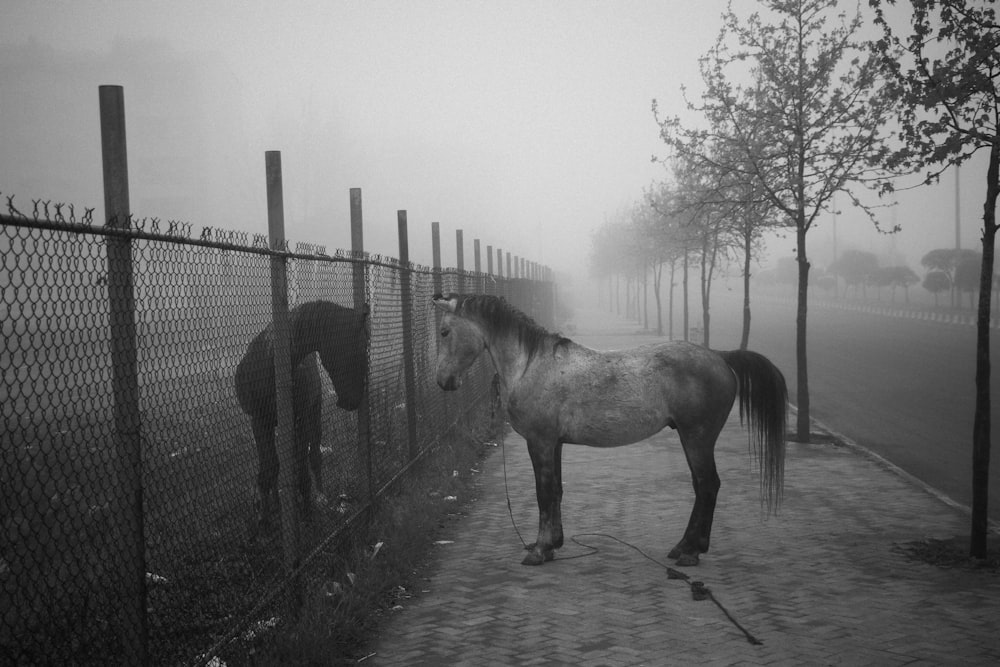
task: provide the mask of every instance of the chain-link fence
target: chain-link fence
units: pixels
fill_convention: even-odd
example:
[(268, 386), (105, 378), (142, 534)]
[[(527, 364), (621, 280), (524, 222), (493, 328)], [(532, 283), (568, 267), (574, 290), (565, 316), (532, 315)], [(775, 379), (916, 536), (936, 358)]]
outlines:
[[(279, 253), (239, 235), (213, 233), (191, 240), (184, 225), (148, 222), (123, 231), (93, 224), (89, 210), (78, 220), (63, 207), (24, 215), (9, 200), (8, 214), (0, 217), (0, 307), (3, 441), (0, 452), (0, 662), (7, 664), (127, 663), (139, 655), (158, 665), (206, 660), (214, 648), (267, 622), (288, 599), (316, 553), (338, 539), (378, 496), (466, 412), (488, 408), (492, 372), (482, 361), (461, 392), (442, 393), (433, 381), (436, 322), (430, 299), (434, 291), (473, 291), (500, 294), (544, 324), (551, 324), (554, 297), (551, 283), (400, 265), (397, 261), (321, 254), (307, 245)], [(303, 360), (292, 372), (292, 392), (275, 377), (278, 355), (248, 361), (243, 394), (237, 372), (254, 339), (272, 323), (271, 272), (275, 259), (286, 269), (290, 361)], [(323, 485), (297, 499), (315, 498), (311, 513), (286, 511), (292, 499), (282, 495), (280, 516), (269, 524), (258, 469), (277, 459), (304, 470), (315, 460)], [(351, 373), (360, 374), (365, 399), (353, 411), (336, 407), (358, 388)], [(333, 319), (303, 315), (317, 301), (335, 305)], [(115, 302), (121, 283), (131, 283), (134, 303)], [(124, 249), (132, 269), (123, 276), (112, 256)], [(295, 424), (274, 425), (290, 402)], [(284, 335), (273, 326), (260, 339), (273, 344)], [(365, 307), (357, 308), (357, 285), (363, 284)], [(281, 439), (282, 427), (293, 433), (291, 446)]]

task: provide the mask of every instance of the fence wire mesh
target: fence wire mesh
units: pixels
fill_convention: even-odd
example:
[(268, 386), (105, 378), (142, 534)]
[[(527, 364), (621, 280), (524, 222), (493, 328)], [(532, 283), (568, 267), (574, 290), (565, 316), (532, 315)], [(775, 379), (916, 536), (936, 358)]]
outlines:
[[(325, 337), (338, 361), (331, 380), (322, 354), (307, 354), (294, 373), (295, 442), (315, 437), (321, 485), (312, 487), (313, 508), (296, 548), (304, 572), (313, 554), (336, 539), (379, 493), (401, 475), (465, 413), (489, 405), (492, 373), (481, 359), (462, 392), (442, 393), (433, 381), (437, 320), (429, 299), (435, 291), (477, 291), (503, 296), (544, 324), (552, 323), (553, 293), (549, 283), (398, 265), (396, 261), (322, 254), (322, 249), (301, 245), (292, 252), (273, 252), (242, 234), (219, 232), (191, 240), (179, 223), (135, 225), (130, 233), (114, 233), (87, 218), (66, 220), (61, 207), (23, 216), (9, 201), (8, 215), (0, 216), (0, 328), (0, 404), (4, 432), (0, 456), (0, 662), (6, 664), (120, 663), (143, 653), (154, 664), (196, 664), (229, 640), (247, 641), (276, 619), (296, 580), (282, 561), (282, 531), (261, 527), (265, 508), (258, 487), (258, 434), (238, 397), (236, 372), (253, 339), (272, 323), (271, 263), (278, 256), (286, 269), (294, 359), (296, 335)], [(359, 275), (367, 310), (367, 332), (359, 353), (351, 327), (314, 332), (294, 315), (314, 301), (333, 303), (353, 314)], [(116, 381), (115, 353), (130, 337), (115, 318), (123, 306), (108, 298), (122, 280), (132, 282), (136, 387), (124, 398)], [(350, 388), (342, 367), (358, 361), (365, 377), (365, 403), (355, 412), (337, 408)], [(109, 269), (109, 246), (127, 242), (132, 266), (126, 276)], [(297, 393), (309, 368), (318, 376), (315, 404)], [(139, 535), (142, 564), (133, 563), (124, 545)], [(134, 447), (141, 453), (141, 470), (130, 470), (123, 449)], [(128, 579), (138, 564), (143, 568), (141, 583)], [(274, 402), (273, 371), (265, 380)], [(145, 609), (140, 620), (122, 610)]]

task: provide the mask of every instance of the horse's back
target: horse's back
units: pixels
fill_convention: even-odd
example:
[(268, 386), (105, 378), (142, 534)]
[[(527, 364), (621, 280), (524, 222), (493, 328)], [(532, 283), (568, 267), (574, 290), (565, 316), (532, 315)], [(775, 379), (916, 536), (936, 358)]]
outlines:
[[(274, 420), (276, 414), (275, 397), (275, 380), (273, 346), (271, 340), (271, 327), (269, 326), (253, 339), (237, 367), (234, 379), (234, 385), (238, 401), (242, 409), (246, 414)], [(313, 408), (321, 402), (322, 388), (318, 355), (310, 353), (292, 370), (293, 388), (293, 400), (297, 410), (302, 407)]]
[(714, 390), (718, 391), (735, 390), (735, 379), (727, 363), (718, 353), (696, 344), (682, 341), (668, 341), (619, 350), (599, 351), (575, 344), (568, 347), (568, 353), (563, 359), (563, 365), (571, 369), (574, 379), (583, 380), (612, 390), (612, 395), (617, 396), (619, 386), (624, 389), (641, 388), (652, 390), (666, 386), (694, 391)]

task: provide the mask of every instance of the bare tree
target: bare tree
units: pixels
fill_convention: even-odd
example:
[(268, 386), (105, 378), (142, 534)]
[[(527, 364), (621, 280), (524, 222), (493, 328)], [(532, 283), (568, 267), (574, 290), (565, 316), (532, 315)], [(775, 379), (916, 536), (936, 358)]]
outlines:
[(648, 268), (652, 276), (656, 311), (656, 331), (658, 336), (663, 336), (662, 298), (663, 272), (665, 266), (669, 266), (668, 282), (669, 292), (668, 302), (669, 336), (673, 337), (673, 309), (674, 281), (677, 262), (683, 251), (679, 238), (680, 224), (678, 217), (670, 212), (673, 206), (674, 192), (672, 188), (664, 183), (645, 192), (642, 200), (635, 205), (634, 216), (641, 230), (640, 234), (643, 241), (644, 250), (648, 258)]
[(736, 211), (741, 204), (736, 201), (731, 201), (725, 178), (721, 175), (683, 159), (678, 159), (673, 162), (677, 191), (676, 206), (688, 216), (685, 225), (686, 235), (698, 256), (700, 268), (699, 282), (702, 312), (703, 333), (702, 344), (706, 347), (710, 347), (711, 317), (711, 288), (719, 264), (728, 257), (730, 248), (739, 244), (735, 231)]
[(615, 307), (614, 280), (624, 262), (622, 256), (619, 232), (611, 222), (605, 222), (592, 236), (590, 253), (588, 259), (588, 265), (590, 276), (601, 282), (606, 281), (608, 286), (608, 309), (613, 311)]
[[(671, 245), (672, 249), (669, 255), (671, 266), (670, 332), (673, 337), (673, 279), (677, 263), (681, 265), (683, 340), (688, 341), (690, 337), (689, 280), (693, 256), (696, 264), (700, 249), (704, 248), (701, 229), (698, 222), (698, 216), (702, 213), (696, 203), (692, 203), (693, 193), (674, 183), (663, 185), (659, 195), (648, 198), (649, 203), (660, 216), (664, 225), (665, 241)], [(681, 172), (674, 163), (674, 175)]]
[(909, 33), (901, 38), (887, 18), (882, 4), (893, 5), (892, 1), (869, 0), (884, 35), (873, 46), (889, 82), (886, 93), (899, 110), (901, 148), (890, 157), (896, 164), (917, 171), (927, 170), (924, 183), (935, 182), (942, 171), (965, 161), (978, 150), (988, 150), (982, 237), (982, 252), (977, 323), (976, 375), (976, 399), (973, 428), (972, 513), (970, 555), (983, 559), (987, 554), (989, 460), (990, 456), (990, 315), (995, 249), (997, 200), (1000, 195), (1000, 99), (1000, 28), (993, 2), (967, 2), (960, 0), (910, 0)]

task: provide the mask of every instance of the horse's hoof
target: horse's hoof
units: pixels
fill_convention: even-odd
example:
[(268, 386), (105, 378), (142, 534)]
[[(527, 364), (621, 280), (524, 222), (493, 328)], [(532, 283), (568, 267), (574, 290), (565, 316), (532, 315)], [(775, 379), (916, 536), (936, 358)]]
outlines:
[(537, 566), (554, 559), (554, 551), (550, 549), (543, 552), (540, 552), (536, 550), (532, 550), (522, 561), (522, 565)]
[(679, 546), (675, 546), (674, 548), (669, 551), (667, 557), (670, 559), (677, 559), (681, 555), (681, 551)]
[(696, 554), (682, 554), (677, 558), (676, 563), (677, 566), (697, 566), (699, 563), (699, 555), (695, 553)]

